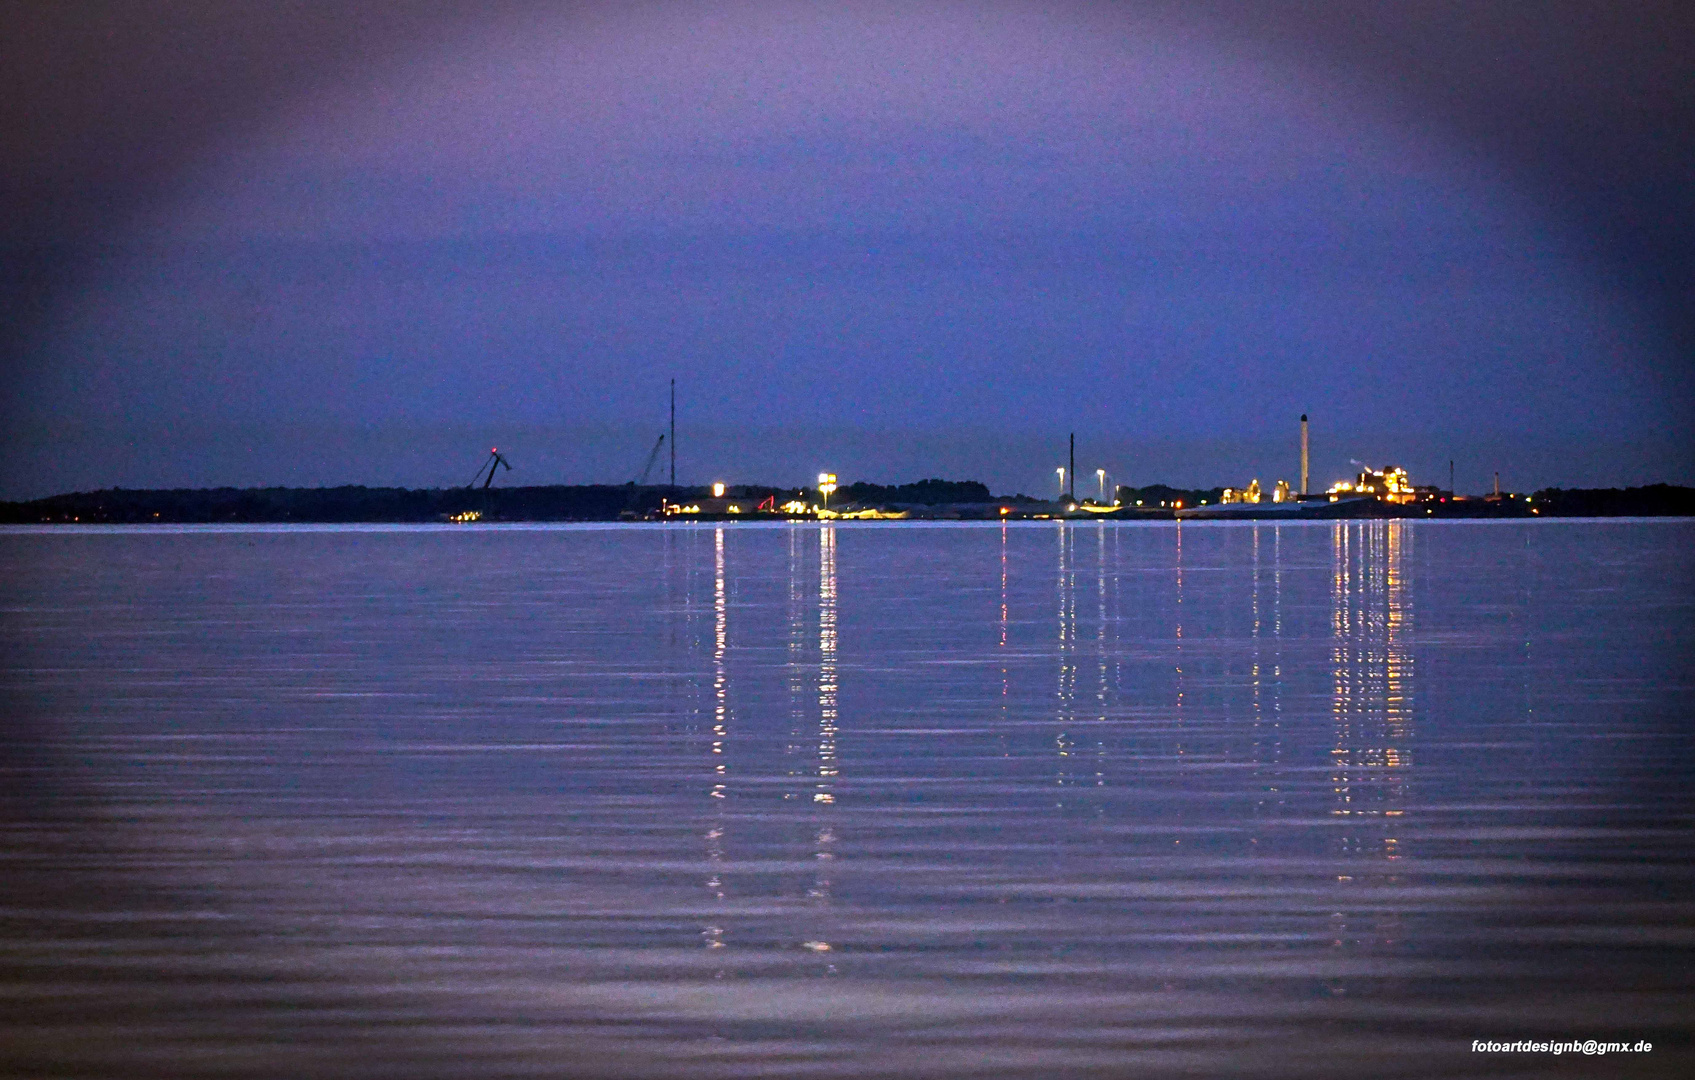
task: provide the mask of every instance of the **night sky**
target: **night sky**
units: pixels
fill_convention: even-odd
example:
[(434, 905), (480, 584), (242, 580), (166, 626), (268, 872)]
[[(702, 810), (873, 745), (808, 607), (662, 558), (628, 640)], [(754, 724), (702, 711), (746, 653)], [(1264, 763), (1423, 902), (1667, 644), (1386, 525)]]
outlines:
[(1074, 430), (1080, 469), (1125, 483), (1226, 484), (1298, 478), (1297, 416), (1312, 415), (1315, 487), (1348, 474), (1351, 460), (1406, 465), (1416, 481), (1483, 491), (1497, 468), (1509, 488), (1694, 481), (1695, 229), (1695, 20), (1670, 4), (1609, 5), (679, 4), (478, 7), (320, 4), (268, 9), (144, 3), (7, 12), (3, 26), (4, 435), (0, 499), (102, 487), (464, 483), (493, 444), (517, 466), (500, 483), (594, 483), (632, 480), (666, 421), (667, 382), (679, 381), (679, 481), (800, 483), (825, 468), (851, 480), (981, 479), (1000, 492), (1050, 493)]

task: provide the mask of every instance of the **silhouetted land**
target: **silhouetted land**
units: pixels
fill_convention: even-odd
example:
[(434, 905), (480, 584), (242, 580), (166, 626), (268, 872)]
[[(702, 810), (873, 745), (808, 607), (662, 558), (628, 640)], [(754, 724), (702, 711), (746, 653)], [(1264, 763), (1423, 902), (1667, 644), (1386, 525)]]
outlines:
[[(833, 502), (873, 505), (891, 504), (934, 505), (987, 503), (997, 500), (986, 485), (975, 481), (947, 481), (936, 477), (908, 484), (892, 486), (858, 482), (840, 487), (832, 497)], [(1026, 496), (1013, 496), (1012, 500), (1024, 502), (1035, 501)]]
[[(708, 486), (637, 486), (628, 484), (432, 489), (378, 488), (374, 487), (134, 490), (114, 489), (58, 495), (39, 500), (0, 503), (0, 523), (384, 523), (426, 523), (474, 512), (485, 521), (598, 521), (655, 513), (664, 499), (686, 503), (711, 497)], [(1029, 504), (1040, 502), (1022, 495), (999, 500), (980, 482), (928, 479), (905, 485), (851, 484), (835, 492), (831, 505), (943, 505), (1002, 502)], [(728, 495), (759, 500), (775, 495), (778, 503), (794, 498), (817, 501), (817, 492), (762, 485), (734, 485)]]
[(1220, 487), (1205, 489), (1180, 489), (1161, 484), (1155, 484), (1139, 488), (1120, 486), (1117, 490), (1117, 499), (1123, 506), (1146, 509), (1173, 507), (1179, 504), (1187, 507), (1205, 504), (1212, 505), (1221, 501), (1224, 489)]
[[(485, 520), (528, 521), (613, 520), (628, 511), (640, 514), (657, 509), (668, 488), (626, 485), (559, 485), (480, 489), (413, 489), (372, 487), (136, 490), (118, 489), (60, 495), (23, 503), (0, 503), (0, 520), (9, 523), (62, 522), (101, 523), (417, 523), (441, 521), (454, 515), (476, 512)], [(709, 494), (708, 488), (676, 488), (673, 499), (702, 498)]]
[[(0, 502), (0, 524), (70, 523), (428, 523), (475, 511), (486, 521), (605, 521), (654, 513), (665, 498), (681, 502), (709, 498), (709, 488), (625, 485), (564, 485), (476, 489), (415, 489), (370, 487), (134, 490), (120, 489), (64, 494), (27, 502)], [(1513, 495), (1499, 500), (1477, 498), (1430, 505), (1440, 517), (1505, 516), (1549, 516), (1695, 516), (1695, 488), (1659, 484), (1625, 489), (1542, 489), (1528, 498)], [(990, 507), (997, 503), (1034, 511), (1052, 504), (1023, 495), (995, 497), (979, 482), (930, 479), (904, 485), (849, 484), (836, 491), (832, 506)], [(1155, 516), (1179, 501), (1186, 506), (1217, 502), (1223, 489), (1183, 489), (1155, 485), (1117, 490), (1130, 516)], [(738, 497), (815, 498), (817, 493), (770, 486), (738, 485), (730, 493)]]
[(1544, 489), (1533, 493), (1533, 503), (1544, 515), (1567, 516), (1695, 516), (1695, 488), (1658, 484), (1641, 487), (1618, 489)]

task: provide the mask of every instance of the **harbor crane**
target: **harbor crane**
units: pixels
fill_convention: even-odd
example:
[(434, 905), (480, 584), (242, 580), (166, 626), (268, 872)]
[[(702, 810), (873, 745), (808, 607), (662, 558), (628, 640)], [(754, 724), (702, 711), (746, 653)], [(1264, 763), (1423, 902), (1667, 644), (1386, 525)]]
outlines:
[(636, 486), (645, 486), (667, 437), (662, 432), (656, 441), (646, 460), (644, 467), (639, 477), (635, 482)]
[(476, 488), (479, 478), (483, 481), (481, 487), (486, 490), (490, 487), (498, 468), (504, 468), (509, 471), (513, 468), (500, 453), (497, 448), (491, 448), (490, 456), (478, 469), (471, 482), (467, 486), (467, 490)]

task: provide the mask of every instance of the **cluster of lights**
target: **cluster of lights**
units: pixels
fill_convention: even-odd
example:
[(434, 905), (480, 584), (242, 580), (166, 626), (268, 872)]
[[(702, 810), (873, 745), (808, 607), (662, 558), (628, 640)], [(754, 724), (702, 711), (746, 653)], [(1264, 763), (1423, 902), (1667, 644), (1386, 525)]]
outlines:
[(1258, 479), (1254, 478), (1245, 489), (1224, 488), (1220, 503), (1247, 503), (1256, 504), (1261, 501), (1262, 495)]
[[(1107, 470), (1101, 467), (1095, 470), (1098, 486), (1098, 497), (1094, 499), (1083, 499), (1082, 507), (1097, 513), (1104, 512), (1102, 508), (1111, 507), (1115, 508), (1121, 504), (1116, 498), (1109, 503), (1106, 499), (1106, 492), (1108, 476)], [(1068, 497), (1067, 478), (1067, 467), (1061, 466), (1055, 468), (1060, 497), (1064, 499), (1067, 512), (1075, 512), (1079, 507), (1079, 503)], [(1010, 513), (1010, 509), (1005, 509), (1002, 513)]]
[[(756, 513), (762, 511), (775, 511), (790, 515), (815, 515), (821, 512), (819, 506), (800, 499), (795, 499), (778, 506), (772, 496), (759, 506), (745, 506), (740, 502), (729, 502), (722, 506), (704, 508), (699, 504), (663, 503), (662, 512), (666, 515), (700, 514), (704, 512), (733, 514)], [(838, 489), (836, 474), (820, 473), (818, 488), (827, 501), (829, 494)], [(727, 498), (728, 485), (724, 482), (713, 482), (710, 487), (712, 500), (723, 500)]]
[[(1263, 501), (1263, 495), (1257, 477), (1244, 489), (1224, 488), (1220, 502), (1224, 504), (1239, 503), (1257, 504)], [(1271, 502), (1280, 503), (1293, 501), (1295, 497), (1288, 482), (1280, 479), (1274, 487), (1271, 497)]]
[(1334, 497), (1347, 494), (1356, 494), (1377, 497), (1393, 503), (1411, 503), (1417, 495), (1405, 469), (1391, 466), (1380, 470), (1365, 467), (1354, 482), (1340, 481), (1330, 487), (1326, 493)]

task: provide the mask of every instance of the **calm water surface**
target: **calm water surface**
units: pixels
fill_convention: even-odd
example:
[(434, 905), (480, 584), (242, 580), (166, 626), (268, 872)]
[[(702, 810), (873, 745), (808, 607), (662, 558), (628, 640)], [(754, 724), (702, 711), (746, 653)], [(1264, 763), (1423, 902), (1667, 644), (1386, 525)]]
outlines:
[[(1257, 525), (646, 526), (24, 531), (0, 534), (3, 690), (19, 732), (8, 751), (0, 1065), (13, 1074), (83, 1076), (1166, 1076), (1689, 1075), (1695, 921), (1690, 645), (1695, 639), (1695, 522), (1564, 522)], [(1656, 1050), (1634, 1058), (1483, 1057), (1469, 1050), (1476, 1038), (1651, 1039)]]

